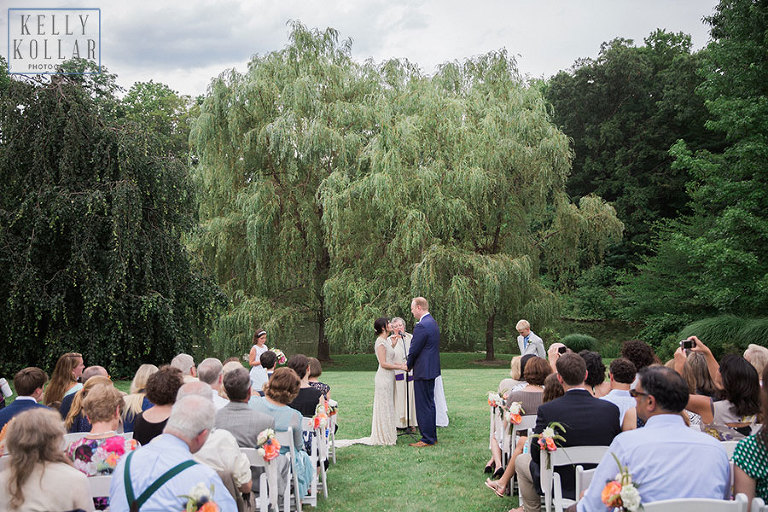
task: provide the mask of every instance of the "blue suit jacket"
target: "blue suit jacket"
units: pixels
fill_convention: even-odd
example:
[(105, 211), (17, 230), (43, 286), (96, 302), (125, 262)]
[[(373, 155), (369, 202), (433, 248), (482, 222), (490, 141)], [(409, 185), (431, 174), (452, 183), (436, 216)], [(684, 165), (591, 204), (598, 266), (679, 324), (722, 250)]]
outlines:
[(427, 380), (434, 379), (440, 375), (440, 361), (439, 350), (440, 334), (438, 325), (431, 314), (427, 314), (415, 325), (409, 351), (407, 362), (408, 369), (413, 369), (413, 375), (415, 380)]
[(36, 407), (46, 407), (31, 400), (24, 399), (20, 400), (17, 399), (9, 405), (0, 410), (0, 430), (16, 415), (26, 410)]

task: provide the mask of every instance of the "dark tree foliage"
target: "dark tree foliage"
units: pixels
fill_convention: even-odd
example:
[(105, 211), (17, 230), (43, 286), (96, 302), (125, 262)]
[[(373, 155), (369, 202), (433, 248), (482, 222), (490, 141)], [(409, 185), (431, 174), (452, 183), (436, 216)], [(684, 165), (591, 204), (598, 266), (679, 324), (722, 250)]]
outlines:
[(131, 375), (140, 362), (167, 362), (179, 351), (189, 351), (203, 340), (213, 304), (218, 300), (215, 289), (192, 269), (180, 236), (193, 225), (193, 198), (185, 165), (174, 158), (160, 157), (156, 143), (146, 130), (131, 129), (117, 117), (117, 99), (100, 87), (96, 92), (84, 78), (55, 76), (48, 82), (11, 80), (0, 96), (0, 313), (0, 373), (11, 373), (28, 364), (50, 369), (62, 352), (82, 351), (86, 364), (102, 364), (114, 375)]
[[(764, 316), (768, 303), (768, 166), (768, 40), (768, 1), (729, 0), (720, 2), (713, 17), (709, 19), (713, 42), (707, 47), (700, 71), (704, 80), (697, 91), (705, 101), (709, 113), (708, 128), (727, 140), (727, 147), (717, 152), (698, 149), (694, 143), (679, 141), (670, 152), (676, 158), (674, 168), (690, 174), (688, 186), (691, 214), (670, 224), (659, 238), (653, 257), (640, 267), (641, 273), (630, 281), (624, 292), (629, 302), (628, 317), (644, 321), (657, 340), (694, 320), (729, 313), (745, 316)], [(681, 300), (676, 304), (658, 300), (672, 290)]]
[(572, 173), (566, 189), (574, 199), (593, 193), (612, 203), (625, 227), (623, 242), (611, 251), (607, 261), (615, 268), (626, 269), (640, 261), (640, 256), (647, 253), (653, 234), (653, 225), (657, 220), (673, 218), (687, 211), (685, 185), (688, 178), (684, 169), (673, 168), (669, 147), (682, 137), (694, 148), (713, 148), (722, 140), (721, 136), (706, 131), (704, 126), (707, 115), (703, 99), (693, 93), (702, 80), (696, 73), (703, 56), (691, 53), (690, 36), (657, 30), (647, 37), (643, 46), (635, 47), (630, 39), (616, 39), (602, 45), (598, 58), (577, 61), (570, 72), (561, 72), (550, 80), (545, 95), (554, 107), (554, 121), (572, 140), (574, 156)]

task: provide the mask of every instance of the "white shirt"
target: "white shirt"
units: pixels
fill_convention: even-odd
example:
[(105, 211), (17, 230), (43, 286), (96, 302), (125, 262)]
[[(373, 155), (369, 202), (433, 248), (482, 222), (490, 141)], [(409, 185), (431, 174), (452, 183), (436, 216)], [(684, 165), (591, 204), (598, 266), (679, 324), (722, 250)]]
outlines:
[(212, 389), (212, 400), (216, 410), (218, 411), (229, 403), (230, 401), (220, 396), (216, 390)]
[(236, 440), (229, 431), (221, 429), (214, 429), (210, 434), (204, 445), (198, 452), (194, 454), (193, 458), (199, 462), (207, 465), (216, 471), (226, 472), (231, 473), (237, 486), (239, 487), (251, 481), (252, 477), (249, 462), (247, 456), (241, 452)]
[(599, 398), (608, 401), (612, 403), (618, 407), (620, 411), (620, 418), (619, 423), (623, 426), (623, 420), (626, 412), (630, 409), (636, 407), (637, 403), (635, 399), (630, 394), (628, 390), (622, 390), (612, 389), (608, 394)]

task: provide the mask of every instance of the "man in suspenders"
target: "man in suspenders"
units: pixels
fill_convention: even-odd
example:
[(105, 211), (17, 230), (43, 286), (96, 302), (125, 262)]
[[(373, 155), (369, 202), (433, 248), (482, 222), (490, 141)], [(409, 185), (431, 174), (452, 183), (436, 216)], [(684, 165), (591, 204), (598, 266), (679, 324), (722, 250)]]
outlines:
[(215, 414), (214, 406), (211, 400), (201, 396), (189, 395), (180, 399), (175, 403), (163, 434), (157, 437), (151, 442), (121, 459), (113, 474), (110, 492), (110, 510), (114, 512), (139, 512), (184, 510), (187, 500), (180, 496), (187, 495), (199, 484), (214, 488), (213, 500), (218, 504), (222, 512), (233, 512), (237, 510), (234, 500), (215, 471), (207, 466), (195, 462), (192, 457), (204, 444), (213, 426)]

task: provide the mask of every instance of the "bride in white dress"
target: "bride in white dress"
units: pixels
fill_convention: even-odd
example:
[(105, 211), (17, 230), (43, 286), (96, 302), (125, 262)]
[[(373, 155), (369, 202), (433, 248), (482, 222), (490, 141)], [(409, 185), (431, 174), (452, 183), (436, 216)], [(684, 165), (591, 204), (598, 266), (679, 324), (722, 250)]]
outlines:
[(371, 433), (370, 437), (352, 440), (336, 440), (337, 448), (354, 444), (379, 445), (395, 445), (397, 440), (394, 400), (395, 370), (406, 370), (406, 365), (397, 363), (395, 353), (392, 342), (387, 339), (388, 333), (388, 320), (382, 317), (375, 321), (374, 328), (378, 336), (375, 343), (375, 353), (379, 364), (374, 381), (374, 395)]

